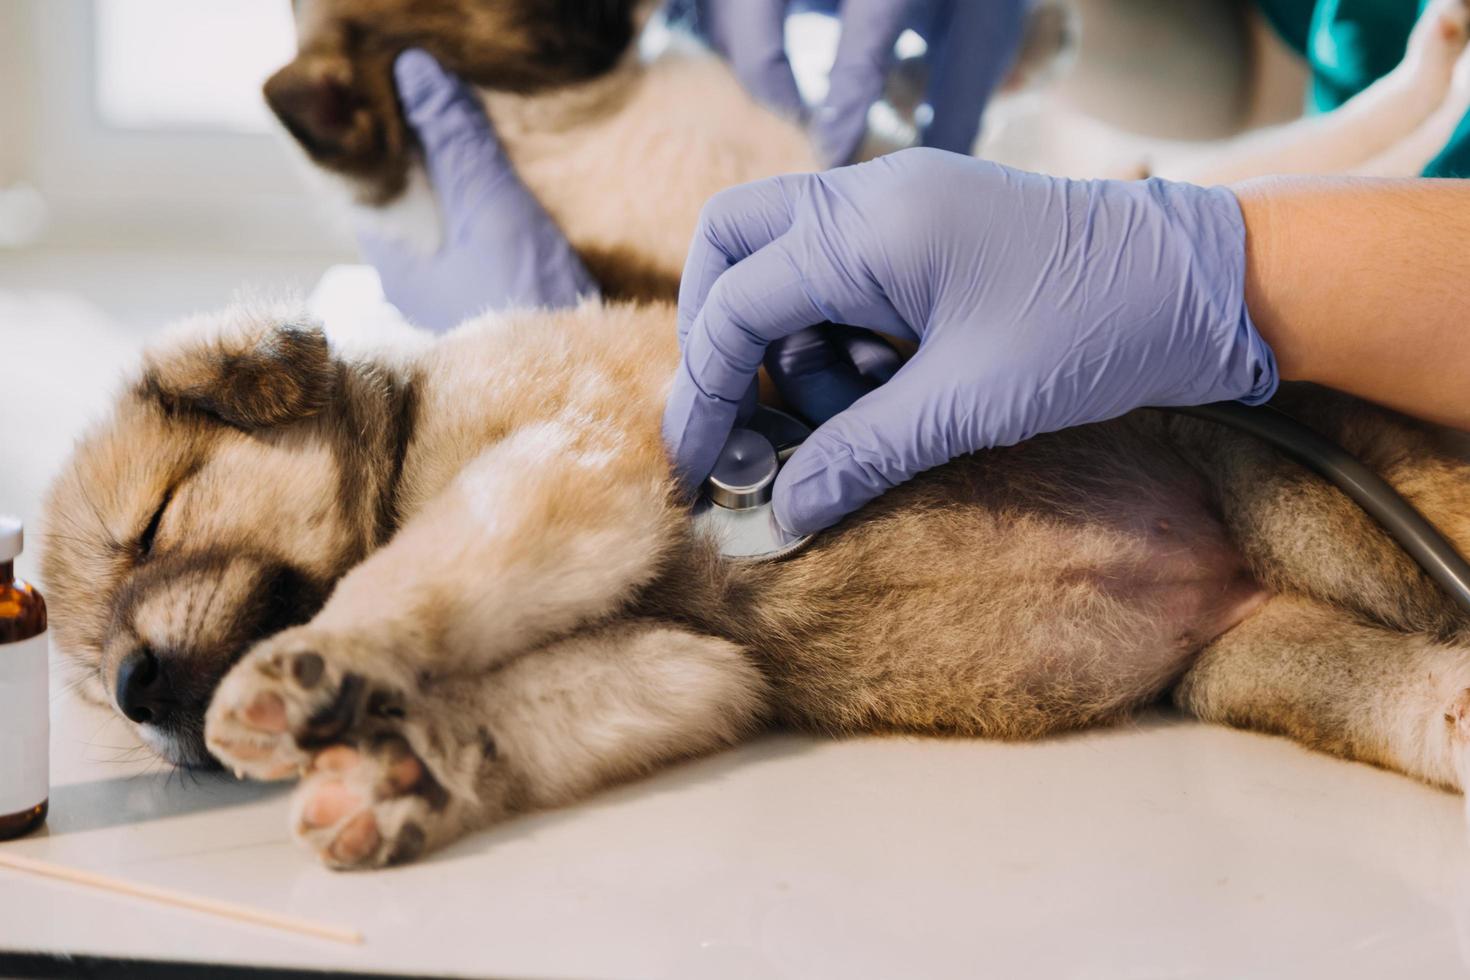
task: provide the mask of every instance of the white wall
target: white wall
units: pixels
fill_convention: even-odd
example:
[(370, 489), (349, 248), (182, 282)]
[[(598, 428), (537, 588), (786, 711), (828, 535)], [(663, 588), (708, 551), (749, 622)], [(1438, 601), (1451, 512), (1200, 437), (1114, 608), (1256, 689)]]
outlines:
[[(312, 193), (292, 148), (281, 135), (214, 131), (126, 131), (107, 127), (97, 115), (93, 90), (93, 8), (91, 0), (0, 0), (0, 91), (7, 93), (0, 121), (0, 172), (8, 183), (23, 178), (43, 191), (52, 217), (42, 245), (69, 247), (201, 248), (210, 249), (350, 253), (350, 240), (320, 196)], [(188, 73), (180, 71), (179, 85), (189, 85)], [(263, 5), (287, 0), (259, 0)]]

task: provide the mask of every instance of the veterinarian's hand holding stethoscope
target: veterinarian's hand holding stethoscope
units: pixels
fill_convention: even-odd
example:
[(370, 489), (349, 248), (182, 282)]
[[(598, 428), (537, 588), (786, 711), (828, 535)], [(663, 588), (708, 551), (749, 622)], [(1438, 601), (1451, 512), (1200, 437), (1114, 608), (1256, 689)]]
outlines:
[(1163, 181), (1077, 181), (1025, 173), (951, 153), (918, 149), (822, 174), (775, 178), (724, 191), (707, 205), (684, 272), (678, 313), (682, 357), (664, 417), (664, 434), (677, 471), (692, 488), (704, 478), (726, 441), (740, 404), (772, 342), (826, 321), (865, 327), (919, 344), (916, 355), (891, 377), (821, 425), (779, 473), (774, 490), (775, 515), (787, 530), (804, 534), (830, 525), (894, 485), (956, 456), (1151, 406), (1191, 406), (1222, 400), (1265, 401), (1282, 378), (1319, 383), (1433, 422), (1469, 430), (1470, 343), (1459, 298), (1470, 240), (1470, 182), (1277, 177), (1214, 189)]
[(665, 414), (665, 436), (681, 478), (695, 486), (707, 475), (735, 422), (737, 410), (771, 343), (822, 321), (859, 325), (919, 344), (917, 352), (891, 379), (818, 428), (777, 477), (774, 500), (778, 521), (792, 533), (822, 529), (913, 474), (980, 448), (1010, 445), (1042, 432), (1119, 416), (1140, 406), (1193, 405), (1228, 399), (1264, 402), (1277, 388), (1277, 364), (1245, 308), (1245, 222), (1231, 191), (1162, 182), (1075, 181), (1028, 174), (955, 154), (919, 148), (823, 174), (782, 177), (725, 191), (705, 209), (682, 280), (679, 321), (683, 358)]
[(688, 8), (696, 28), (727, 60), (750, 94), (773, 107), (798, 118), (807, 115), (785, 50), (785, 24), (788, 14), (797, 10), (822, 11), (840, 18), (841, 34), (826, 99), (810, 116), (810, 130), (820, 159), (830, 166), (852, 162), (866, 133), (869, 108), (881, 98), (900, 33), (911, 29), (926, 41), (927, 99), (933, 117), (921, 136), (922, 145), (968, 153), (975, 143), (986, 102), (1009, 68), (1022, 38), (1027, 0), (673, 0), (670, 13)]

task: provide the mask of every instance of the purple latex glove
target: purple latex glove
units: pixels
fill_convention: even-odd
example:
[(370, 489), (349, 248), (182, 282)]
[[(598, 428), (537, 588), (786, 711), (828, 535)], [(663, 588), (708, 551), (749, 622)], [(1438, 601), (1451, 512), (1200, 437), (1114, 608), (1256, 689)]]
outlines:
[(439, 249), (429, 254), (406, 240), (383, 237), (360, 226), (358, 233), (359, 249), (379, 273), (386, 298), (415, 324), (442, 332), (483, 311), (518, 306), (562, 306), (575, 304), (581, 296), (598, 294), (597, 286), (559, 228), (516, 175), (472, 89), (443, 70), (431, 56), (420, 50), (407, 50), (395, 62), (395, 78), (406, 119), (417, 134), (423, 150), (425, 167), (438, 204), (443, 236)]
[(970, 451), (1017, 443), (1039, 433), (1118, 416), (1141, 406), (1193, 405), (1228, 399), (1262, 403), (1278, 385), (1275, 358), (1250, 319), (1244, 300), (1245, 226), (1238, 203), (1230, 190), (1164, 182), (1075, 181), (1030, 174), (942, 151), (916, 149), (823, 174), (781, 177), (725, 191), (706, 205), (685, 271), (680, 300), (681, 363), (665, 413), (664, 435), (681, 480), (694, 487), (707, 475), (731, 428), (736, 406), (771, 342), (823, 321), (860, 325), (918, 342), (918, 352), (887, 382), (820, 427), (784, 467), (774, 489), (775, 516), (786, 529), (803, 534), (829, 525), (912, 475)]
[(810, 127), (820, 158), (829, 166), (852, 161), (866, 133), (868, 109), (881, 97), (894, 59), (894, 43), (906, 28), (926, 39), (929, 76), (926, 99), (933, 111), (933, 120), (921, 136), (924, 145), (968, 153), (976, 140), (984, 106), (1012, 63), (1023, 34), (1026, 0), (676, 0), (674, 7), (692, 7), (696, 28), (725, 56), (748, 91), (768, 105), (800, 118), (803, 107), (785, 50), (784, 22), (792, 10), (819, 10), (840, 17), (841, 33), (826, 102), (815, 111)]

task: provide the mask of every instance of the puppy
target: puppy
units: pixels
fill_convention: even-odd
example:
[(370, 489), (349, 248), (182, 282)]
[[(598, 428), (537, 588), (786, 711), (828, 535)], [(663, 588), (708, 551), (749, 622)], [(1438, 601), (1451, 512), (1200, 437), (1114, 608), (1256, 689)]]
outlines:
[[(781, 564), (727, 565), (692, 529), (659, 440), (659, 417), (676, 356), (673, 306), (612, 304), (478, 319), (433, 344), (417, 340), (350, 357), (294, 311), (238, 309), (185, 324), (151, 350), (106, 419), (81, 441), (49, 495), (42, 553), (59, 646), (81, 669), (85, 693), (114, 706), (160, 754), (181, 765), (222, 763), (261, 779), (301, 776), (291, 828), (329, 866), (360, 869), (409, 860), (468, 831), (732, 744), (773, 724), (832, 734), (889, 730), (1022, 739), (1114, 720), (1166, 694), (1200, 718), (1289, 735), (1307, 744), (1461, 790), (1470, 726), (1470, 623), (1352, 503), (1260, 445), (1201, 422), (1149, 412), (959, 459), (895, 489)], [(316, 152), (381, 200), (413, 162), (386, 80), (396, 47), (418, 42), (479, 83), (524, 175), (615, 293), (669, 294), (705, 191), (810, 162), (796, 127), (751, 105), (716, 61), (694, 56), (650, 67), (628, 59), (622, 33), (637, 29), (635, 4), (589, 4), (600, 30), (556, 35), (536, 13), (560, 7), (502, 0), (408, 4), (303, 4), (307, 106), (326, 107)], [(1288, 388), (1277, 402), (1374, 465), (1464, 549), (1470, 537), (1467, 460), (1443, 433), (1325, 391)], [(685, 106), (660, 71), (726, 94), (729, 116)], [(659, 175), (657, 196), (627, 189), (634, 160)], [(478, 74), (465, 53), (494, 42), (500, 75)], [(539, 64), (557, 42), (578, 53), (555, 68)]]
[[(830, 735), (886, 731), (1019, 739), (1113, 721), (1166, 694), (1199, 718), (1288, 735), (1306, 744), (1460, 790), (1470, 730), (1470, 622), (1364, 514), (1334, 490), (1250, 440), (1197, 421), (1149, 411), (956, 460), (895, 489), (779, 564), (729, 565), (693, 529), (660, 444), (660, 413), (676, 357), (673, 306), (587, 304), (577, 309), (481, 318), (438, 340), (349, 357), (291, 311), (237, 309), (189, 323), (150, 350), (106, 419), (83, 438), (48, 496), (42, 555), (58, 646), (80, 669), (86, 694), (115, 706), (148, 744), (179, 765), (219, 761), (253, 778), (300, 778), (290, 828), (329, 866), (362, 869), (410, 859), (472, 830), (733, 744), (775, 724)], [(1328, 392), (1290, 389), (1277, 402), (1365, 458), (1460, 545), (1470, 548), (1470, 462), (1439, 432)]]

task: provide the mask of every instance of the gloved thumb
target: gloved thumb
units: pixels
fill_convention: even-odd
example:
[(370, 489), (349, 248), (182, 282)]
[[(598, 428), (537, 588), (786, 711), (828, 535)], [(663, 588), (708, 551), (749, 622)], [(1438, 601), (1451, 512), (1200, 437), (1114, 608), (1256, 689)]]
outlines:
[(451, 235), (461, 230), (454, 225), (476, 211), (474, 198), (493, 193), (507, 180), (518, 182), (511, 163), (501, 147), (475, 90), (452, 74), (445, 71), (433, 57), (421, 49), (408, 49), (398, 56), (394, 67), (395, 79), (406, 119), (416, 134), (424, 153), (425, 167), (440, 204), (442, 217), (450, 226)]
[(848, 409), (826, 422), (802, 445), (778, 475), (773, 494), (774, 515), (784, 529), (804, 535), (828, 527), (882, 493), (922, 471), (948, 461), (958, 452), (954, 444), (954, 409), (943, 387), (926, 378), (917, 357), (896, 374), (893, 380), (867, 394)]
[(468, 133), (483, 133), (489, 130), (480, 102), (472, 88), (447, 71), (427, 52), (421, 49), (407, 49), (399, 55), (394, 64), (394, 74), (398, 93), (406, 118), (430, 153), (442, 148), (445, 143)]

